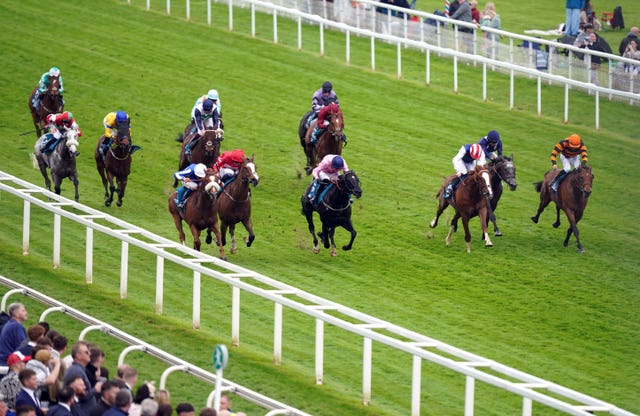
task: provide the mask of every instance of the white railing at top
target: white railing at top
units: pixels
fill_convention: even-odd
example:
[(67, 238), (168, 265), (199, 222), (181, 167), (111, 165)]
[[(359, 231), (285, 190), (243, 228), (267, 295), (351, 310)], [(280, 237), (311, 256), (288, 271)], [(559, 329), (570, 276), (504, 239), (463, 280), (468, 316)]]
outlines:
[[(614, 405), (490, 360), (328, 300), (321, 298), (255, 272), (191, 249), (104, 213), (58, 195), (0, 171), (0, 190), (24, 200), (22, 250), (25, 255), (29, 252), (31, 206), (35, 206), (53, 213), (53, 267), (60, 267), (61, 217), (86, 227), (86, 279), (89, 284), (92, 280), (93, 232), (98, 231), (121, 242), (120, 297), (127, 298), (128, 264), (128, 246), (133, 245), (156, 256), (156, 311), (161, 314), (164, 285), (164, 262), (168, 261), (193, 271), (193, 328), (199, 328), (201, 274), (232, 286), (232, 324), (231, 345), (239, 345), (240, 317), (240, 292), (244, 291), (274, 303), (274, 328), (273, 345), (274, 363), (282, 363), (282, 310), (286, 307), (315, 319), (315, 380), (317, 384), (323, 384), (324, 348), (324, 325), (328, 324), (363, 337), (362, 402), (367, 405), (371, 400), (372, 342), (376, 342), (407, 353), (412, 357), (411, 416), (418, 416), (420, 412), (422, 361), (426, 360), (466, 376), (465, 403), (465, 416), (472, 416), (475, 400), (475, 381), (478, 380), (522, 397), (522, 416), (531, 416), (533, 401), (572, 415), (591, 416), (590, 411), (606, 412), (613, 415), (630, 416), (634, 415)], [(349, 319), (342, 319), (327, 313), (332, 311)], [(76, 253), (79, 247), (72, 247), (71, 251)], [(107, 225), (95, 223), (98, 219)]]
[[(375, 41), (381, 41), (397, 45), (397, 77), (402, 78), (402, 50), (407, 47), (425, 51), (425, 84), (431, 84), (431, 54), (451, 57), (453, 61), (453, 89), (457, 94), (459, 85), (458, 60), (482, 66), (482, 99), (487, 101), (487, 81), (491, 71), (500, 71), (509, 74), (509, 109), (515, 108), (515, 75), (537, 79), (536, 99), (538, 116), (543, 115), (542, 82), (564, 86), (563, 123), (569, 123), (569, 89), (587, 91), (594, 96), (594, 129), (600, 130), (600, 100), (602, 94), (609, 99), (624, 100), (632, 104), (640, 102), (640, 93), (632, 92), (639, 87), (633, 74), (619, 74), (615, 65), (607, 65), (607, 86), (595, 85), (602, 71), (590, 71), (591, 56), (605, 57), (623, 65), (639, 63), (629, 59), (528, 36), (483, 27), (482, 31), (509, 37), (509, 46), (498, 44), (488, 57), (479, 55), (477, 45), (485, 40), (476, 36), (480, 32), (475, 25), (453, 20), (421, 11), (406, 9), (369, 0), (337, 1), (338, 6), (320, 0), (282, 0), (278, 4), (256, 0), (219, 0), (228, 4), (228, 29), (234, 30), (233, 6), (251, 5), (251, 35), (256, 37), (256, 10), (272, 13), (273, 42), (278, 43), (278, 17), (297, 20), (297, 46), (302, 49), (302, 22), (319, 25), (320, 54), (324, 56), (324, 28), (328, 27), (346, 33), (345, 61), (350, 63), (351, 35), (370, 38), (370, 53), (371, 69), (375, 70), (376, 56)], [(550, 46), (549, 68), (545, 71), (536, 70), (534, 43)], [(376, 6), (405, 13), (402, 19), (375, 12)], [(562, 68), (562, 62), (554, 64), (559, 49), (568, 51), (567, 64)], [(585, 55), (585, 62), (580, 61), (578, 69), (573, 69), (575, 52)], [(630, 92), (612, 88), (617, 81), (630, 85)], [(207, 0), (207, 24), (212, 25), (211, 0)], [(514, 40), (529, 41), (529, 48), (519, 48), (514, 45)], [(323, 6), (320, 10), (327, 18), (297, 9), (313, 11), (318, 5)], [(473, 35), (461, 33), (457, 27), (467, 27), (473, 29)], [(422, 23), (427, 18), (441, 22), (435, 26)], [(187, 19), (190, 19), (190, 1), (186, 0)], [(501, 59), (502, 52), (496, 54), (495, 49), (506, 50), (506, 59)], [(410, 22), (409, 15), (418, 16), (420, 22)], [(523, 50), (526, 66), (518, 57)], [(445, 25), (452, 25), (454, 30), (444, 30)], [(170, 0), (167, 0), (167, 13), (170, 14)], [(332, 6), (334, 13), (326, 12)], [(380, 33), (381, 26), (387, 33)], [(285, 2), (292, 7), (281, 6)], [(400, 35), (394, 35), (393, 27)], [(151, 2), (147, 0), (147, 10)]]
[[(54, 312), (61, 313), (87, 325), (78, 338), (83, 341), (90, 331), (99, 331), (128, 345), (120, 354), (117, 364), (119, 368), (125, 361), (127, 354), (133, 351), (138, 351), (162, 361), (170, 366), (164, 370), (160, 377), (159, 388), (165, 390), (168, 377), (171, 373), (178, 371), (188, 374), (215, 386), (218, 377), (210, 372), (172, 355), (156, 347), (95, 318), (33, 289), (0, 275), (0, 284), (11, 289), (2, 295), (0, 310), (6, 311), (8, 299), (15, 295), (23, 295), (50, 307), (40, 314), (39, 322), (45, 322), (48, 315)], [(269, 411), (266, 415), (273, 415), (275, 410), (280, 414), (306, 416), (311, 416), (306, 413), (223, 378), (221, 382), (221, 391), (229, 391)], [(213, 407), (215, 388), (208, 397), (205, 406)]]

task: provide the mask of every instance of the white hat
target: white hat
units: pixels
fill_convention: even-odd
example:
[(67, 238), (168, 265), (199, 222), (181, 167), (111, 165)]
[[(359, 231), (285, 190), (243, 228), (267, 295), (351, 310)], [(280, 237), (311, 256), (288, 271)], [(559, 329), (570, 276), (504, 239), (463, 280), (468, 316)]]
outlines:
[(217, 90), (215, 89), (210, 89), (207, 94), (207, 98), (213, 100), (219, 100), (219, 95)]
[(204, 164), (200, 163), (195, 166), (194, 171), (195, 175), (200, 178), (204, 178), (206, 175), (206, 167)]

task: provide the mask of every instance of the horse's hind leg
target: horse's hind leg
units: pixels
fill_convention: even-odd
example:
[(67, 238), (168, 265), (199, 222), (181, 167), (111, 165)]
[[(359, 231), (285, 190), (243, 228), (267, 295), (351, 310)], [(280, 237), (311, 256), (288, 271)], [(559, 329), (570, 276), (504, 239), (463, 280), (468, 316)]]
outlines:
[(122, 206), (125, 193), (126, 186), (128, 181), (127, 178), (120, 178), (118, 181), (118, 199), (117, 203), (116, 203), (118, 207)]
[(251, 219), (250, 218), (242, 222), (249, 235), (248, 234), (248, 238), (245, 239), (246, 246), (249, 247), (251, 246), (255, 238), (255, 235), (253, 231), (253, 228)]
[(538, 223), (539, 218), (542, 213), (547, 206), (551, 201), (545, 189), (542, 189), (540, 195), (540, 201), (539, 206), (535, 215), (531, 217), (531, 219), (534, 223)]
[(333, 257), (337, 256), (337, 251), (334, 239), (335, 232), (336, 228), (332, 226), (332, 228), (325, 230), (327, 231), (327, 235), (325, 238), (325, 248), (328, 248), (330, 242), (331, 252), (331, 256)]
[(308, 229), (313, 239), (313, 253), (318, 255), (319, 251), (318, 240), (315, 231), (315, 227), (313, 221), (313, 211), (311, 210), (304, 210), (303, 208), (303, 212), (308, 223)]
[(456, 212), (456, 213), (451, 221), (449, 231), (445, 239), (446, 246), (450, 245), (451, 239), (454, 232), (457, 231), (457, 223), (460, 216), (458, 212)]
[(551, 225), (555, 228), (558, 228), (560, 225), (560, 209), (558, 205), (556, 203), (556, 221)]
[(429, 223), (430, 228), (434, 228), (438, 225), (438, 220), (445, 208), (446, 209), (449, 205), (449, 203), (441, 196), (439, 196), (439, 202), (437, 211), (435, 216), (431, 222)]
[(235, 234), (235, 224), (231, 224), (229, 227), (229, 233), (231, 240), (231, 246), (230, 250), (232, 254), (238, 253), (237, 252), (237, 248)]

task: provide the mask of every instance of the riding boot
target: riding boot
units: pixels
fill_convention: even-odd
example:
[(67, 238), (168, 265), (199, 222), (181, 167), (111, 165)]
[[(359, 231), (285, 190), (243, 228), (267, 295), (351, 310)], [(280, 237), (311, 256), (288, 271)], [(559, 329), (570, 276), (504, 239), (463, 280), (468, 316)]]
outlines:
[(140, 146), (136, 145), (132, 145), (130, 149), (130, 154), (133, 154), (137, 151), (143, 149)]
[(314, 180), (310, 191), (308, 195), (309, 200), (313, 203), (314, 203), (315, 196), (319, 185), (317, 180)]
[(174, 200), (178, 208), (183, 208), (184, 202), (185, 194), (188, 189), (184, 186), (182, 186), (177, 189), (177, 194), (175, 199)]
[(555, 177), (550, 186), (555, 195), (556, 193), (557, 195), (558, 187), (560, 183), (568, 173), (569, 172), (567, 172), (563, 170)]
[(38, 110), (39, 106), (39, 92), (37, 89), (33, 97), (32, 104), (35, 110)]
[(103, 156), (106, 156), (106, 154), (112, 142), (112, 139), (107, 137), (106, 137), (101, 146), (101, 147), (100, 151)]
[(453, 197), (454, 192), (458, 185), (461, 178), (460, 177), (456, 177), (452, 179), (452, 180), (447, 186), (445, 189), (444, 196), (443, 194), (444, 199), (449, 199)]
[(321, 128), (317, 125), (316, 125), (310, 139), (310, 142), (314, 144), (316, 143), (319, 137), (319, 136), (324, 129)]
[(344, 144), (345, 147), (347, 144), (347, 138), (346, 134), (343, 133), (342, 139)]

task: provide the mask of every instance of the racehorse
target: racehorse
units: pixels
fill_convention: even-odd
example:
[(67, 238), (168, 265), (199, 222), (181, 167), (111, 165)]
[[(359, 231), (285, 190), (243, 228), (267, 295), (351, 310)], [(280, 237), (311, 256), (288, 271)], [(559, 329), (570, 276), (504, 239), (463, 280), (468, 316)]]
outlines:
[[(209, 168), (213, 166), (220, 154), (220, 143), (224, 138), (216, 129), (205, 129), (203, 137), (199, 138), (198, 143), (192, 147), (190, 154), (185, 154), (185, 148), (193, 139), (197, 133), (190, 134), (183, 140), (180, 154), (178, 170), (182, 170), (192, 163), (203, 163)], [(178, 185), (178, 181), (176, 178), (173, 185), (174, 189)]]
[(34, 167), (39, 167), (41, 173), (45, 180), (45, 186), (51, 191), (51, 183), (46, 170), (48, 167), (51, 171), (51, 175), (54, 185), (54, 192), (60, 196), (61, 190), (60, 186), (64, 178), (68, 178), (73, 182), (75, 189), (75, 200), (79, 201), (78, 184), (78, 176), (76, 166), (76, 152), (79, 145), (77, 138), (77, 131), (73, 129), (67, 129), (63, 135), (58, 141), (53, 152), (46, 154), (41, 151), (41, 145), (46, 135), (41, 136), (36, 142), (34, 148)]
[(60, 86), (59, 76), (52, 76), (48, 79), (50, 80), (47, 90), (40, 95), (40, 104), (37, 110), (33, 105), (33, 98), (38, 87), (34, 88), (29, 98), (29, 106), (32, 116), (36, 134), (39, 139), (45, 131), (46, 124), (46, 117), (50, 114), (54, 114), (63, 112), (64, 106), (63, 99), (59, 92)]
[(451, 204), (455, 209), (456, 212), (450, 224), (450, 229), (445, 240), (446, 244), (450, 244), (452, 235), (457, 229), (457, 222), (461, 217), (465, 233), (465, 241), (468, 254), (471, 250), (471, 236), (468, 224), (471, 218), (478, 216), (480, 220), (481, 226), (485, 241), (485, 246), (491, 247), (493, 244), (490, 239), (488, 232), (487, 222), (490, 206), (489, 200), (493, 195), (491, 184), (490, 176), (486, 166), (477, 166), (475, 170), (469, 172), (468, 176), (460, 182), (454, 193), (453, 202), (444, 198), (444, 192), (447, 181), (443, 185), (436, 195), (439, 201), (439, 203), (436, 215), (429, 225), (432, 229), (436, 227), (440, 216), (446, 207)]
[(256, 170), (253, 155), (250, 159), (244, 159), (236, 177), (229, 183), (225, 185), (217, 200), (217, 209), (220, 221), (220, 230), (222, 238), (222, 246), (226, 245), (226, 233), (228, 227), (231, 240), (231, 246), (230, 250), (233, 255), (237, 252), (235, 234), (235, 224), (241, 222), (249, 234), (248, 238), (245, 239), (246, 246), (250, 247), (255, 238), (251, 217), (251, 193), (248, 185), (258, 186), (259, 181), (259, 177)]
[(579, 231), (576, 225), (582, 217), (592, 190), (593, 175), (591, 166), (583, 166), (569, 173), (559, 185), (558, 190), (556, 195), (550, 188), (550, 184), (558, 172), (554, 171), (548, 171), (545, 175), (543, 181), (535, 183), (536, 191), (540, 192), (540, 203), (536, 214), (531, 218), (534, 223), (538, 223), (539, 217), (547, 205), (552, 201), (556, 203), (556, 221), (552, 224), (554, 228), (558, 228), (560, 224), (560, 209), (564, 211), (570, 224), (564, 242), (562, 246), (567, 247), (571, 234), (574, 233), (577, 242), (578, 252), (585, 253), (579, 238)]
[[(315, 254), (319, 253), (318, 237), (321, 239), (325, 248), (331, 247), (331, 256), (337, 256), (334, 234), (336, 227), (341, 226), (351, 234), (349, 243), (341, 248), (346, 251), (351, 250), (352, 246), (357, 234), (352, 224), (351, 217), (351, 195), (360, 198), (362, 194), (359, 180), (354, 171), (350, 171), (340, 175), (335, 183), (330, 184), (318, 197), (317, 204), (312, 203), (308, 196), (311, 189), (311, 184), (306, 190), (301, 199), (302, 207), (302, 214), (306, 217), (309, 231), (313, 238), (313, 250)], [(318, 212), (322, 225), (322, 232), (316, 236), (313, 215), (314, 211)]]
[(182, 221), (188, 224), (194, 239), (194, 249), (200, 251), (201, 245), (200, 234), (202, 230), (207, 229), (206, 243), (211, 245), (212, 239), (211, 233), (214, 233), (219, 250), (221, 259), (226, 260), (218, 223), (216, 208), (216, 195), (220, 188), (213, 173), (208, 171), (206, 176), (201, 182), (198, 187), (188, 198), (185, 203), (183, 210), (178, 208), (174, 200), (177, 194), (176, 190), (169, 196), (168, 203), (168, 209), (174, 219), (175, 225), (179, 233), (180, 243), (185, 244), (185, 234), (183, 230)]
[(103, 186), (105, 190), (105, 206), (111, 206), (116, 188), (114, 184), (114, 178), (116, 179), (118, 199), (116, 203), (119, 208), (122, 205), (131, 165), (131, 141), (128, 133), (118, 132), (111, 145), (104, 156), (100, 153), (101, 147), (106, 138), (103, 134), (97, 144), (94, 154), (97, 169), (102, 181)]
[(311, 173), (313, 169), (317, 164), (325, 155), (330, 154), (340, 155), (342, 151), (344, 133), (343, 135), (344, 123), (343, 113), (338, 106), (337, 111), (328, 113), (326, 120), (330, 123), (318, 138), (315, 144), (311, 143), (310, 139), (318, 120), (311, 123), (310, 127), (306, 129), (306, 121), (310, 113), (305, 114), (302, 119), (299, 126), (299, 138), (307, 159), (307, 165), (305, 168), (307, 175)]
[(494, 160), (489, 161), (488, 167), (491, 178), (491, 186), (493, 193), (493, 197), (490, 201), (491, 211), (489, 215), (489, 220), (493, 223), (494, 233), (495, 236), (502, 236), (496, 222), (495, 211), (502, 194), (503, 190), (502, 182), (504, 181), (509, 187), (510, 191), (515, 191), (517, 186), (516, 177), (516, 168), (513, 159), (513, 154), (509, 157), (503, 156), (499, 156)]

